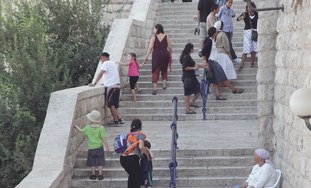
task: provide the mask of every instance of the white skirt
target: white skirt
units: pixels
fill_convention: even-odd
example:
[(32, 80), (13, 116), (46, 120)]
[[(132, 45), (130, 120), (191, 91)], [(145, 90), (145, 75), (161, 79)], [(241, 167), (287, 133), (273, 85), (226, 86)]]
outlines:
[(238, 79), (237, 78), (236, 72), (235, 70), (232, 62), (230, 58), (227, 54), (223, 53), (218, 53), (213, 55), (214, 60), (219, 63), (219, 64), (222, 68), (223, 69), (228, 80)]
[(250, 54), (252, 52), (257, 52), (257, 43), (256, 41), (252, 41), (251, 38), (251, 31), (253, 30), (249, 29), (248, 30), (244, 30), (243, 41), (243, 53), (246, 54)]

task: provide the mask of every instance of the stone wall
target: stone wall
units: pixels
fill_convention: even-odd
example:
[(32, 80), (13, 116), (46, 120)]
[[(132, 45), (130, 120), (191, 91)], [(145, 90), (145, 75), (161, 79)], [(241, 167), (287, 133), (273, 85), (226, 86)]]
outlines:
[(284, 13), (278, 10), (278, 13), (260, 14), (260, 25), (259, 29), (260, 39), (259, 43), (260, 50), (259, 54), (258, 91), (258, 98), (261, 102), (258, 106), (259, 120), (259, 134), (261, 145), (274, 149), (274, 160), (276, 168), (280, 168), (283, 174), (282, 185), (283, 188), (295, 188), (293, 187), (307, 188), (311, 187), (311, 149), (310, 145), (311, 141), (311, 133), (306, 127), (304, 121), (299, 118), (292, 113), (289, 107), (289, 100), (292, 93), (299, 88), (311, 87), (311, 63), (309, 62), (311, 58), (311, 19), (310, 21), (311, 2), (307, 0), (303, 0), (302, 7), (298, 5), (297, 15), (291, 5), (294, 0), (279, 0), (278, 2), (273, 0), (260, 0), (260, 5), (265, 6), (280, 3), (284, 4), (285, 8)]
[(95, 109), (104, 114), (104, 99), (103, 95), (104, 89), (103, 87), (93, 88), (86, 86), (58, 91), (51, 94), (46, 117), (40, 136), (32, 170), (28, 175), (17, 187), (20, 188), (47, 187), (54, 188), (66, 188), (70, 187), (72, 174), (78, 149), (85, 139), (77, 130), (73, 128), (73, 125), (77, 125), (82, 128), (87, 122), (86, 114)]

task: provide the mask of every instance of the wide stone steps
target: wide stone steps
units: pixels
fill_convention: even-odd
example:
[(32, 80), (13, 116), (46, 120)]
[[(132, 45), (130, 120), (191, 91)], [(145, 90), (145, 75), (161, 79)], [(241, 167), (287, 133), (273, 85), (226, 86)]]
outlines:
[[(231, 113), (222, 113), (210, 114), (206, 114), (206, 120), (241, 120), (241, 119), (245, 120), (249, 120), (256, 119), (257, 117), (257, 112), (255, 113), (250, 112), (246, 113), (238, 113), (234, 111)], [(172, 113), (166, 114), (162, 113), (154, 114), (134, 114), (126, 113), (128, 114), (124, 114), (121, 116), (125, 119), (134, 119), (138, 118), (142, 120), (143, 121), (171, 121), (172, 119)], [(186, 121), (198, 120), (203, 119), (201, 109), (193, 109), (198, 114), (178, 114), (178, 120), (181, 121)]]
[[(172, 103), (169, 101), (164, 100), (148, 101), (141, 101), (139, 100), (135, 102), (129, 101), (120, 101), (120, 110), (124, 107), (129, 107), (142, 108), (147, 106), (150, 107), (156, 108), (159, 106), (161, 106), (163, 108), (171, 107), (172, 109)], [(222, 101), (216, 100), (207, 100), (207, 105), (206, 103), (207, 108), (212, 107), (216, 107), (241, 106), (257, 106), (257, 100), (255, 99), (250, 100), (238, 99), (236, 100), (233, 99), (229, 100)], [(178, 103), (178, 107), (184, 107), (185, 105), (183, 101), (179, 101)], [(202, 106), (202, 100), (198, 98), (197, 103), (200, 106)]]
[[(252, 158), (253, 148), (245, 149), (207, 149), (185, 150), (177, 150), (177, 160), (178, 164), (177, 169), (177, 180), (176, 178), (177, 187), (209, 187), (218, 188), (231, 187), (231, 186), (239, 183), (244, 179), (249, 172), (253, 160)], [(126, 187), (127, 181), (127, 174), (120, 164), (119, 157), (110, 152), (106, 152), (106, 164), (103, 169), (104, 180), (91, 180), (88, 178), (90, 174), (90, 169), (86, 165), (87, 150), (81, 150), (78, 155), (76, 162), (72, 180), (72, 188), (98, 187)], [(153, 161), (153, 173), (154, 187), (168, 187), (169, 181), (169, 176), (170, 150), (153, 150), (155, 158)]]

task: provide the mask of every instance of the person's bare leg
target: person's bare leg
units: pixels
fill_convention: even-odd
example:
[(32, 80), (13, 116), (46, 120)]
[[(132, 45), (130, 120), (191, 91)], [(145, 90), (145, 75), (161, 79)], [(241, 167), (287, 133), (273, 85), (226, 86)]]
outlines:
[(216, 97), (217, 97), (221, 96), (219, 88), (219, 85), (217, 84), (213, 84), (214, 91), (216, 95)]
[(193, 104), (195, 104), (195, 102), (198, 98), (200, 96), (200, 92), (198, 93), (197, 93), (193, 96), (192, 103)]
[(184, 96), (184, 100), (187, 113), (188, 112), (190, 111), (190, 105), (189, 107), (190, 101), (190, 96)]
[(102, 170), (103, 172), (103, 166), (99, 166), (98, 169), (99, 167), (99, 175), (103, 175)]
[(137, 101), (136, 96), (135, 89), (131, 89), (132, 97), (132, 99), (135, 103)]
[(241, 64), (239, 68), (238, 67), (238, 72), (239, 72), (244, 68), (244, 64), (247, 57), (247, 54), (244, 54), (243, 52), (241, 60)]
[(167, 80), (163, 80), (163, 89), (166, 89), (167, 85), (166, 87)]
[(112, 117), (113, 115), (113, 120), (116, 121), (118, 121), (120, 119), (118, 111), (115, 107), (116, 106), (111, 106), (110, 109)]
[(232, 92), (235, 91), (236, 88), (235, 87), (229, 80), (227, 80), (223, 81), (223, 83), (224, 85), (232, 90)]
[(256, 57), (256, 52), (251, 52), (251, 68), (254, 68), (255, 66), (254, 62)]
[(95, 168), (95, 166), (92, 166), (91, 169), (91, 175), (96, 175)]

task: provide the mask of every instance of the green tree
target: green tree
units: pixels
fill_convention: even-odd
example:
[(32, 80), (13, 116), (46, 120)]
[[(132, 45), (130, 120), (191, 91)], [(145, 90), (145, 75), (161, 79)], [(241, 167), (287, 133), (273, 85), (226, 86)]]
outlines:
[(109, 30), (108, 26), (102, 25), (102, 12), (107, 2), (100, 0), (73, 0), (69, 1), (57, 0), (39, 0), (6, 2), (2, 0), (0, 4), (0, 124), (0, 187), (14, 187), (31, 169), (37, 143), (45, 116), (49, 98), (51, 92), (62, 89), (87, 84), (93, 76), (97, 62), (96, 58), (102, 49)]

